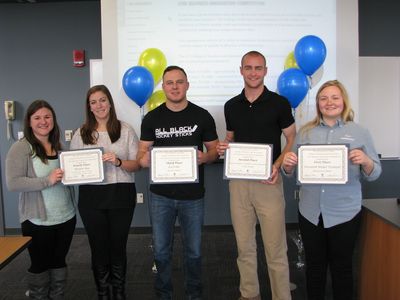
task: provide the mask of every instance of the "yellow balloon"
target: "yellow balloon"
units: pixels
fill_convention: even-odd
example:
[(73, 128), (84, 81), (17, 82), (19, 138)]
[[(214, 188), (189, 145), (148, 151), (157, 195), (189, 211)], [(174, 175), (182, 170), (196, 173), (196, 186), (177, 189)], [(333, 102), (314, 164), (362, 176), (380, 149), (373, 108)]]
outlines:
[(153, 76), (154, 80), (154, 86), (156, 86), (160, 81), (162, 77), (162, 75), (167, 65), (167, 61), (165, 56), (162, 51), (156, 48), (148, 48), (142, 52), (139, 58), (138, 65), (147, 68)]
[(150, 111), (161, 105), (162, 103), (166, 102), (166, 96), (163, 90), (159, 90), (155, 92), (154, 92), (148, 100), (147, 103), (148, 111)]
[(295, 68), (299, 69), (299, 65), (298, 67), (294, 54), (294, 51), (291, 51), (287, 56), (285, 60), (284, 67), (285, 70), (291, 68)]

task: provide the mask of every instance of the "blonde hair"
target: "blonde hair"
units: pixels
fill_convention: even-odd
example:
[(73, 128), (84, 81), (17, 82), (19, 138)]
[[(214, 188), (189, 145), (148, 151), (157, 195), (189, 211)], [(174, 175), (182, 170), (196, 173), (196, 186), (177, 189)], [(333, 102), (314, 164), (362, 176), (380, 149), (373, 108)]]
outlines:
[(316, 95), (316, 108), (317, 114), (315, 118), (309, 122), (304, 125), (300, 130), (301, 134), (305, 134), (313, 128), (319, 125), (323, 117), (318, 104), (320, 95), (323, 90), (328, 87), (335, 86), (340, 90), (344, 105), (343, 110), (341, 114), (341, 118), (344, 123), (351, 121), (353, 121), (354, 117), (354, 112), (351, 107), (347, 91), (343, 84), (337, 80), (330, 80), (321, 85)]

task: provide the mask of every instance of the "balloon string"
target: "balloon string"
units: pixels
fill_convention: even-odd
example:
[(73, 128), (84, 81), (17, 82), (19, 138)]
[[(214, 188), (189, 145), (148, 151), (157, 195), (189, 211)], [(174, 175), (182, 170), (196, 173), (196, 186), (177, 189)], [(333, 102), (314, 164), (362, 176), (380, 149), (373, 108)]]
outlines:
[(142, 106), (140, 107), (141, 115), (141, 120), (143, 120), (144, 116), (144, 106)]
[(307, 94), (307, 102), (306, 100), (307, 104), (307, 111), (306, 115), (307, 121), (309, 120), (309, 116), (310, 102), (310, 90)]
[(309, 116), (310, 118), (310, 103), (311, 105), (310, 101), (311, 87), (311, 86), (310, 84), (310, 88), (307, 94), (307, 111), (306, 115), (307, 113), (306, 118), (308, 122), (310, 120)]
[(299, 119), (300, 121), (303, 117), (303, 111), (302, 106), (303, 108), (303, 104), (302, 102), (298, 108), (299, 108)]

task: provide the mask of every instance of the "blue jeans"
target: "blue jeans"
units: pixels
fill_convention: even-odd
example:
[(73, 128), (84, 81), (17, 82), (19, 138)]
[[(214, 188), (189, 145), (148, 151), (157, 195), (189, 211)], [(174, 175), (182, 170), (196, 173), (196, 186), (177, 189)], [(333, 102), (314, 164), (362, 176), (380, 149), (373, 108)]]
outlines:
[(176, 218), (178, 217), (181, 228), (184, 260), (185, 289), (186, 299), (201, 299), (202, 295), (201, 272), (201, 237), (204, 214), (204, 199), (188, 200), (176, 200), (155, 194), (151, 192), (151, 201), (150, 210), (152, 221), (154, 256), (157, 268), (157, 272), (155, 284), (155, 290), (160, 299), (172, 299), (172, 257), (174, 230)]

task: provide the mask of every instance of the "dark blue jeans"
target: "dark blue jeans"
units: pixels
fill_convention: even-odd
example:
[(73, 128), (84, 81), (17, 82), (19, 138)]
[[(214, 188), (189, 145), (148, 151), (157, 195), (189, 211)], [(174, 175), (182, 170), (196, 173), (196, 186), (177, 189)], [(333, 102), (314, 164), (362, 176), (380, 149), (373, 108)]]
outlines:
[(155, 261), (157, 268), (157, 272), (155, 284), (155, 290), (160, 299), (172, 299), (172, 294), (173, 290), (172, 283), (172, 257), (174, 229), (177, 216), (181, 227), (184, 262), (185, 287), (186, 299), (201, 299), (202, 294), (201, 273), (201, 237), (204, 214), (204, 199), (190, 200), (175, 200), (151, 193), (151, 212)]

